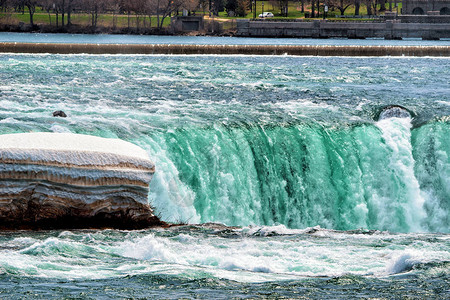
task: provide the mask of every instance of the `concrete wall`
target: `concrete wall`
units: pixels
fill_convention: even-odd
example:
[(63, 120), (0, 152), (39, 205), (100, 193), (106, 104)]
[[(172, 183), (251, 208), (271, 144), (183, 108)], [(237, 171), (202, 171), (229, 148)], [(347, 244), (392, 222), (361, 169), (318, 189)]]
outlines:
[(177, 33), (187, 32), (194, 31), (203, 31), (204, 29), (204, 21), (202, 16), (177, 16), (171, 18), (171, 28), (172, 32)]
[(425, 16), (429, 11), (436, 12), (442, 15), (446, 11), (445, 8), (448, 8), (450, 11), (450, 0), (402, 0), (402, 14), (410, 15), (417, 14), (421, 10)]
[(325, 20), (315, 20), (312, 22), (288, 22), (237, 20), (237, 36), (256, 37), (275, 37), (326, 38), (384, 38), (389, 39), (412, 38), (434, 39), (445, 38), (450, 38), (450, 23), (439, 24), (417, 23), (401, 23), (397, 20), (388, 20), (385, 22), (328, 22)]
[(450, 15), (399, 15), (394, 18), (398, 20), (402, 23), (434, 23), (432, 24), (439, 23), (447, 23), (447, 26), (450, 26)]

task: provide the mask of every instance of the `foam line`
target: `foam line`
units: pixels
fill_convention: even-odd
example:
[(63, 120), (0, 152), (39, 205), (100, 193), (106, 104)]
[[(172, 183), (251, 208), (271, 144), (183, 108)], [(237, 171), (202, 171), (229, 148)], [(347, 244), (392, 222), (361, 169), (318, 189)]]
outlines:
[(309, 45), (203, 45), (181, 44), (72, 44), (50, 43), (18, 43), (4, 42), (0, 44), (0, 52), (7, 53), (42, 53), (65, 54), (154, 54), (191, 55), (218, 54), (216, 55), (286, 55), (309, 56), (421, 56), (450, 57), (450, 46), (351, 46)]

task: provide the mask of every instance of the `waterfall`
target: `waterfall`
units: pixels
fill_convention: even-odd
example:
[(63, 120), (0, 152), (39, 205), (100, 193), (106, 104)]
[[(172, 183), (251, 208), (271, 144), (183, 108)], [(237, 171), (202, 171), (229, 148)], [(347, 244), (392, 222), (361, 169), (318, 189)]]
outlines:
[(378, 206), (382, 217), (380, 221), (380, 226), (388, 228), (392, 226), (398, 227), (399, 225), (404, 226), (410, 231), (423, 231), (421, 224), (426, 215), (424, 208), (425, 199), (426, 195), (420, 190), (420, 186), (414, 172), (415, 161), (413, 157), (411, 141), (411, 118), (403, 114), (402, 117), (395, 117), (383, 119), (377, 122), (377, 126), (381, 129), (384, 141), (390, 151), (389, 156), (389, 163), (386, 167), (388, 171), (386, 175), (396, 187), (398, 191), (395, 198), (380, 198)]
[[(417, 150), (412, 143), (411, 120), (410, 116), (402, 118), (396, 117), (383, 119), (373, 124), (332, 127), (323, 127), (317, 124), (290, 124), (267, 126), (250, 124), (218, 125), (175, 129), (153, 137), (163, 149), (159, 150), (160, 158), (164, 163), (158, 170), (151, 188), (157, 209), (165, 220), (195, 222), (220, 222), (230, 225), (268, 225), (283, 224), (292, 228), (302, 228), (318, 225), (323, 227), (344, 230), (363, 228), (401, 232), (422, 231), (437, 229), (446, 230), (446, 216), (440, 218), (444, 223), (439, 226), (432, 212), (441, 211), (448, 198), (443, 182), (439, 178), (431, 179), (434, 187), (422, 192), (420, 185), (426, 178), (417, 174), (415, 156), (421, 157), (420, 167), (428, 158), (420, 154), (429, 149), (419, 143)], [(448, 163), (442, 155), (432, 157), (448, 168)], [(440, 172), (445, 179), (445, 166)], [(443, 150), (435, 149), (439, 154)]]

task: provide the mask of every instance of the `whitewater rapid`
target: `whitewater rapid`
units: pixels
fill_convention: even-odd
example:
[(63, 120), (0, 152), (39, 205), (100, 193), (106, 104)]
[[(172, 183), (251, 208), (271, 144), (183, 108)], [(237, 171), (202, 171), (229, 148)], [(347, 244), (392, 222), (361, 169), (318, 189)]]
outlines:
[[(382, 278), (423, 268), (426, 270), (437, 263), (448, 259), (448, 253), (445, 246), (441, 245), (445, 238), (424, 234), (391, 234), (384, 232), (341, 232), (323, 229), (317, 227), (300, 230), (288, 229), (282, 225), (271, 227), (245, 227), (237, 229), (228, 229), (220, 225), (211, 225), (174, 228), (170, 230), (124, 232), (104, 231), (62, 231), (50, 236), (42, 234), (24, 237), (14, 235), (1, 237), (4, 246), (1, 251), (0, 264), (2, 272), (31, 276), (66, 279), (71, 280), (112, 278), (128, 275), (142, 275), (156, 272), (161, 275), (182, 274), (186, 276), (219, 278), (241, 282), (259, 282), (340, 276), (349, 274)], [(445, 265), (442, 265), (432, 272), (445, 272)]]

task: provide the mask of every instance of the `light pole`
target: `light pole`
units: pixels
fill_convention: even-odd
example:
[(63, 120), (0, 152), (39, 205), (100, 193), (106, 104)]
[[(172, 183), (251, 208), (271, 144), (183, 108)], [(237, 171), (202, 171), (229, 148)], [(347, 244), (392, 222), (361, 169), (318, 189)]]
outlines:
[(264, 12), (264, 2), (262, 2), (262, 15)]
[(328, 12), (328, 7), (326, 3), (324, 3), (324, 10), (323, 19), (325, 20), (327, 12)]
[(256, 0), (253, 0), (253, 8), (254, 6), (253, 13), (253, 18), (256, 19)]

